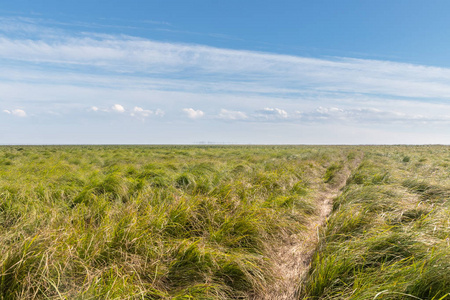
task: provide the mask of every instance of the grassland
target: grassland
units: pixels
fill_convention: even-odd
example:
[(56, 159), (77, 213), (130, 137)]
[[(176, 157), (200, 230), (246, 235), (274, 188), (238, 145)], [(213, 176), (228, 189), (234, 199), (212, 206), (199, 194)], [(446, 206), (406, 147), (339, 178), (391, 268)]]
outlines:
[(333, 211), (321, 233), (321, 241), (313, 260), (309, 275), (303, 286), (303, 297), (313, 299), (450, 299), (450, 152), (450, 148), (441, 146), (405, 147), (364, 147), (365, 157), (362, 163), (349, 179), (341, 196), (334, 201)]
[(328, 167), (345, 163), (351, 151), (347, 148), (299, 147), (194, 147), (97, 146), (59, 147), (43, 146), (39, 147), (2, 147), (0, 154), (0, 298), (5, 299), (140, 299), (199, 299), (250, 298), (254, 295), (263, 295), (275, 280), (271, 248), (284, 236), (302, 231), (309, 218), (316, 214), (314, 195), (320, 186), (332, 183), (335, 170), (328, 171), (327, 184), (323, 180)]
[(450, 150), (446, 147), (390, 147), (202, 146), (13, 146), (0, 148), (0, 299), (266, 299), (280, 279), (277, 251), (294, 236), (302, 236), (322, 214), (318, 201), (324, 193), (337, 188), (355, 162), (359, 165), (350, 175), (341, 195), (332, 202), (333, 210), (326, 224), (320, 231), (320, 239), (307, 276), (298, 279), (298, 299), (444, 299), (450, 291), (450, 176)]

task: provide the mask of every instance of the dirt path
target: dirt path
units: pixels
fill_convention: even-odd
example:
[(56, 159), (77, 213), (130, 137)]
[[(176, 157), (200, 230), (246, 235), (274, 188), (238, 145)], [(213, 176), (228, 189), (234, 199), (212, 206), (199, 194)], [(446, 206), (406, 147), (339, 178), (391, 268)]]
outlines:
[(277, 277), (279, 278), (275, 285), (270, 288), (265, 295), (259, 296), (254, 299), (275, 300), (289, 300), (298, 299), (297, 295), (301, 280), (303, 279), (309, 269), (311, 260), (315, 249), (319, 240), (319, 228), (325, 224), (327, 218), (331, 212), (333, 200), (338, 197), (348, 178), (353, 170), (358, 167), (362, 159), (362, 153), (357, 158), (350, 162), (339, 174), (335, 184), (331, 186), (326, 186), (317, 194), (316, 199), (318, 206), (319, 213), (306, 225), (306, 229), (300, 234), (292, 236), (281, 242), (275, 254), (275, 261)]

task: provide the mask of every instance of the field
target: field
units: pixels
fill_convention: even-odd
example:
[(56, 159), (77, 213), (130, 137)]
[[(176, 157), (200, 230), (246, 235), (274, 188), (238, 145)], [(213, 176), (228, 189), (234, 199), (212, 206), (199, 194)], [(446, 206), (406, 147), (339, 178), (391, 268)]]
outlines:
[(450, 299), (450, 148), (442, 146), (364, 146), (39, 146), (4, 146), (0, 151), (0, 299), (404, 299)]
[(313, 260), (311, 269), (302, 292), (311, 299), (450, 299), (450, 171), (450, 148), (441, 146), (424, 147), (374, 147), (365, 149), (364, 160), (347, 181), (347, 184), (341, 196), (334, 201), (332, 213), (328, 220), (327, 225), (322, 231), (320, 242)]

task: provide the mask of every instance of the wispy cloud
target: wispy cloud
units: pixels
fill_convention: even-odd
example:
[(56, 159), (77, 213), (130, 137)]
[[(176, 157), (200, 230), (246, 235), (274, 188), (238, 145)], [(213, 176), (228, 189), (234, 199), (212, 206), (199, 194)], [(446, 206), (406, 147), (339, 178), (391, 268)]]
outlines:
[(407, 113), (399, 111), (394, 111), (382, 110), (374, 108), (359, 108), (345, 109), (334, 107), (319, 107), (313, 111), (303, 112), (297, 112), (293, 115), (295, 119), (307, 122), (347, 123), (362, 124), (385, 124), (389, 123), (404, 124), (415, 124), (420, 123), (424, 124), (429, 123), (450, 123), (450, 115), (435, 114), (433, 115), (425, 115), (417, 113)]
[(400, 97), (431, 98), (443, 99), (450, 96), (450, 69), (384, 61), (362, 59), (342, 58), (321, 59), (248, 51), (224, 49), (198, 45), (166, 43), (128, 36), (100, 35), (96, 34), (45, 36), (35, 36), (27, 38), (22, 35), (4, 34), (0, 38), (0, 58), (4, 60), (30, 62), (55, 65), (65, 65), (80, 68), (92, 67), (99, 71), (106, 70), (121, 74), (150, 74), (171, 77), (181, 74), (189, 74), (194, 81), (212, 82), (216, 81), (234, 83), (239, 87), (241, 79), (268, 88), (281, 88), (297, 90), (309, 90), (340, 93), (357, 93)]
[(27, 115), (25, 111), (21, 109), (5, 110), (7, 109), (3, 110), (4, 113), (19, 117), (26, 117)]
[(248, 118), (247, 114), (241, 111), (236, 111), (224, 109), (221, 109), (220, 112), (217, 117), (220, 119), (227, 120), (243, 120), (248, 119)]
[[(218, 127), (236, 126), (238, 134), (257, 128), (283, 127), (295, 137), (299, 130), (288, 129), (303, 125), (325, 130), (326, 126), (349, 126), (359, 128), (364, 125), (377, 131), (380, 125), (405, 126), (419, 124), (431, 133), (433, 124), (450, 124), (450, 69), (387, 61), (336, 57), (315, 58), (242, 50), (236, 50), (191, 44), (161, 42), (132, 36), (67, 31), (65, 26), (32, 19), (10, 18), (6, 20), (0, 18), (0, 91), (0, 103), (5, 119), (31, 116), (17, 123), (25, 123), (45, 115), (47, 119), (53, 116), (70, 115), (86, 123), (107, 120), (111, 123), (124, 121), (143, 126), (155, 122), (164, 122), (167, 126), (183, 120), (181, 116), (193, 119), (202, 119), (202, 122), (187, 122), (191, 127), (218, 122)], [(212, 131), (208, 125), (200, 129)]]
[(161, 109), (152, 110), (143, 108), (135, 105), (133, 109), (128, 109), (128, 110), (123, 106), (120, 104), (115, 104), (109, 108), (103, 108), (96, 106), (92, 106), (86, 110), (89, 112), (114, 113), (126, 114), (132, 117), (135, 117), (139, 119), (144, 119), (152, 116), (159, 117), (163, 117), (166, 113)]
[(311, 124), (325, 123), (330, 124), (345, 124), (349, 125), (366, 124), (436, 124), (446, 124), (450, 123), (450, 115), (440, 114), (425, 115), (421, 114), (396, 111), (383, 110), (369, 107), (351, 108), (325, 107), (320, 106), (314, 109), (305, 111), (287, 111), (277, 108), (265, 108), (247, 113), (240, 111), (230, 111), (221, 109), (216, 118), (231, 121), (237, 121), (265, 123), (269, 122), (286, 123)]
[(257, 110), (255, 115), (253, 116), (257, 119), (270, 120), (288, 119), (288, 114), (285, 110), (277, 108), (262, 108), (264, 109)]

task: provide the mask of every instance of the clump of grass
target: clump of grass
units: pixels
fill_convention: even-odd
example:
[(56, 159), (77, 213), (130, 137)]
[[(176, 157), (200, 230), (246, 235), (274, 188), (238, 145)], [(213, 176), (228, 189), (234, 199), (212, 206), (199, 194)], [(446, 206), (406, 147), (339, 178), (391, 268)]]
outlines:
[(439, 202), (443, 202), (447, 200), (450, 196), (450, 189), (446, 187), (443, 187), (431, 184), (424, 181), (420, 181), (408, 179), (404, 181), (403, 180), (402, 185), (407, 188), (414, 193), (419, 194), (422, 200), (428, 201)]
[(325, 183), (329, 183), (333, 181), (335, 178), (337, 173), (342, 169), (342, 165), (338, 164), (333, 164), (328, 167), (324, 176), (324, 181)]
[(429, 209), (425, 208), (414, 208), (406, 210), (402, 213), (401, 219), (401, 222), (405, 222), (405, 223), (417, 221), (425, 217), (431, 212)]
[(406, 291), (409, 294), (415, 295), (422, 299), (445, 299), (450, 297), (450, 253), (446, 249), (442, 249), (441, 252), (435, 252), (429, 255), (426, 259), (422, 260), (422, 263), (420, 267), (418, 276), (415, 276), (415, 280), (409, 282)]
[[(390, 184), (390, 173), (384, 169), (379, 169), (373, 164), (368, 163), (363, 161), (363, 164), (351, 175), (347, 181), (347, 184), (371, 185)], [(373, 171), (376, 170), (376, 172)]]

